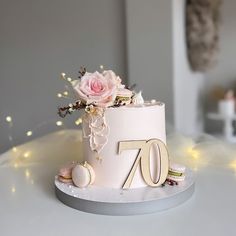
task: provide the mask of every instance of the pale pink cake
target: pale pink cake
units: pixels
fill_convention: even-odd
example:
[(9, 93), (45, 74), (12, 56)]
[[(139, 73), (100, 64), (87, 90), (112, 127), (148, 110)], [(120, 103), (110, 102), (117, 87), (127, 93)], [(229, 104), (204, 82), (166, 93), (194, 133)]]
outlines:
[[(165, 104), (158, 102), (152, 103), (146, 102), (141, 105), (130, 105), (113, 108), (114, 107), (107, 108), (104, 114), (105, 116), (105, 120), (109, 130), (107, 137), (107, 142), (99, 153), (91, 150), (90, 141), (88, 137), (83, 137), (83, 146), (84, 160), (88, 162), (93, 168), (96, 175), (95, 181), (93, 185), (102, 187), (115, 188), (121, 188), (124, 183), (137, 156), (138, 150), (125, 150), (120, 154), (118, 154), (118, 141), (139, 140), (159, 139), (166, 144), (165, 113)], [(150, 167), (152, 175), (153, 180), (157, 179), (157, 160), (156, 155), (159, 155), (156, 147), (151, 148), (150, 157), (151, 162)], [(140, 169), (138, 167), (130, 188), (135, 188), (147, 186), (142, 177)], [(83, 122), (84, 130), (88, 129), (88, 123)]]

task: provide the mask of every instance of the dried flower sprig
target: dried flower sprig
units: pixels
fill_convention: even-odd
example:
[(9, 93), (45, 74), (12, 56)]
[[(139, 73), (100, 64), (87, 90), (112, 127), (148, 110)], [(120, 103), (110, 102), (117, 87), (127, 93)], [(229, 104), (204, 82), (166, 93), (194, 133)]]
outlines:
[(78, 77), (79, 79), (83, 77), (87, 71), (86, 68), (86, 67), (81, 66), (79, 72), (78, 70), (79, 76)]
[(79, 110), (84, 108), (87, 106), (84, 104), (79, 100), (72, 104), (70, 104), (67, 106), (63, 107), (59, 107), (58, 110), (58, 115), (62, 118), (63, 118), (68, 114), (72, 114), (75, 110)]
[[(85, 67), (81, 66), (79, 72), (79, 77), (78, 75), (79, 80), (72, 81), (72, 78), (67, 78), (65, 73), (61, 73), (61, 78), (68, 81), (72, 87), (75, 94), (75, 98), (76, 102), (72, 103), (67, 106), (58, 108), (58, 112), (59, 116), (63, 118), (77, 110), (84, 109), (84, 107), (86, 112), (91, 111), (88, 109), (97, 110), (90, 108), (94, 106), (99, 108), (106, 107), (118, 107), (130, 104), (132, 103), (132, 99), (136, 93), (133, 90), (136, 84), (129, 86), (125, 86), (122, 82), (119, 76), (116, 76), (114, 72), (110, 70), (104, 71), (101, 73), (97, 72), (91, 73), (86, 74), (87, 70)], [(92, 84), (99, 89), (99, 86), (106, 88), (100, 95), (95, 89), (93, 92), (93, 86), (89, 89), (86, 83), (89, 81), (89, 86)], [(58, 97), (63, 97), (68, 98), (69, 93), (68, 92), (70, 89), (67, 87), (63, 93), (58, 93)], [(115, 94), (110, 94), (114, 91)], [(114, 95), (117, 94), (114, 99)], [(103, 99), (99, 99), (100, 96)]]

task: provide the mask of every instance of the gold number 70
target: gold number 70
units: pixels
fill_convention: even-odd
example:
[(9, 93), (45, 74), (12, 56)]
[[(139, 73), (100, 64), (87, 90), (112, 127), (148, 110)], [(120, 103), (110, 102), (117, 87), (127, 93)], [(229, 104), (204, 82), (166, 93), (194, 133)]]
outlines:
[[(131, 169), (122, 187), (125, 189), (130, 188), (133, 179), (138, 166), (140, 162), (140, 164), (142, 176), (147, 185), (154, 187), (160, 186), (161, 184), (165, 182), (168, 173), (169, 157), (168, 152), (166, 146), (161, 140), (157, 139), (151, 139), (147, 141), (146, 140), (128, 141), (120, 141), (119, 143), (118, 150), (118, 154), (119, 154), (124, 150), (137, 149), (139, 150), (137, 156)], [(156, 182), (154, 182), (151, 175), (150, 164), (150, 154), (151, 146), (155, 144), (158, 149), (158, 153), (157, 157), (158, 162), (156, 170), (158, 174), (158, 177)]]

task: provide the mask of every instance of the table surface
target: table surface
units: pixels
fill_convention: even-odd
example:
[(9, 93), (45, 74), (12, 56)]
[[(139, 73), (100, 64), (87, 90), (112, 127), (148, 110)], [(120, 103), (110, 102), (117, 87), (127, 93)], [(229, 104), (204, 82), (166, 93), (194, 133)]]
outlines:
[(236, 235), (236, 175), (234, 171), (230, 169), (212, 165), (196, 170), (196, 185), (194, 195), (185, 203), (177, 207), (164, 211), (153, 214), (132, 216), (110, 216), (98, 215), (82, 212), (68, 207), (64, 205), (55, 197), (54, 190), (54, 177), (60, 166), (69, 161), (82, 158), (80, 154), (81, 144), (81, 132), (73, 130), (65, 130), (45, 136), (41, 138), (17, 147), (17, 151), (10, 150), (0, 156), (0, 220), (0, 235), (6, 236), (23, 235), (50, 235), (58, 236), (63, 235), (135, 235), (179, 235), (183, 236), (196, 235)]

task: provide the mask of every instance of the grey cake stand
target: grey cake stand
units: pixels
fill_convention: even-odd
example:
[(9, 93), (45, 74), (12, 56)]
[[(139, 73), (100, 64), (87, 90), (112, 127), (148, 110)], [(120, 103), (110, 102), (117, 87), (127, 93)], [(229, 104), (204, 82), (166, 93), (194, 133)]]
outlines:
[(71, 185), (62, 183), (57, 180), (57, 175), (55, 178), (55, 190), (57, 198), (66, 205), (81, 211), (98, 214), (109, 215), (129, 215), (146, 214), (165, 210), (176, 206), (184, 202), (190, 198), (194, 191), (194, 187), (195, 183), (193, 174), (191, 170), (187, 169), (185, 180), (181, 182), (176, 186), (165, 185), (164, 187), (159, 187), (155, 188), (147, 187), (126, 190), (120, 189), (99, 188), (91, 185), (87, 188), (81, 189)]

